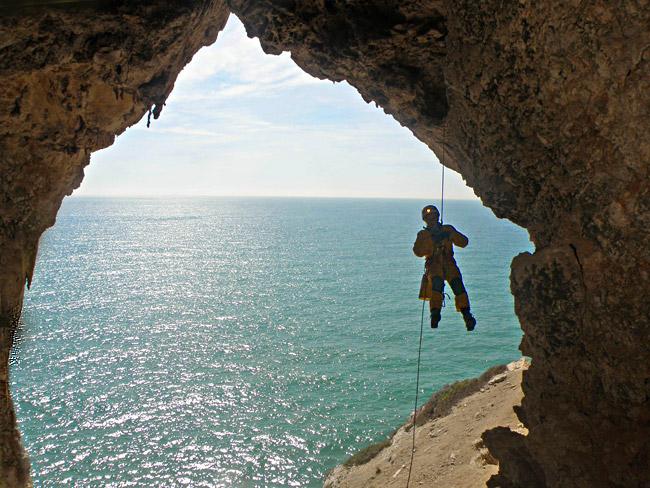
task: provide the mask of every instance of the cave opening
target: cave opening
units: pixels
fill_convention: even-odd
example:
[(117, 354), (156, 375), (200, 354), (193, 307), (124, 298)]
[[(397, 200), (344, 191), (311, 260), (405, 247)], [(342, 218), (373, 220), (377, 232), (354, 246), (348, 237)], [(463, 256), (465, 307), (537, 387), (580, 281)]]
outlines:
[[(91, 153), (107, 147), (150, 108), (162, 109), (180, 71), (201, 47), (213, 43), (232, 11), (269, 54), (290, 51), (293, 60), (306, 72), (323, 79), (350, 82), (366, 101), (375, 101), (437, 154), (448, 148), (448, 167), (460, 172), (488, 208), (529, 230), (536, 252), (519, 254), (511, 264), (511, 288), (523, 332), (521, 351), (533, 359), (522, 384), (525, 395), (517, 415), (528, 431), (527, 437), (508, 429), (492, 429), (482, 440), (499, 462), (499, 474), (489, 480), (489, 486), (562, 487), (645, 486), (650, 482), (647, 409), (649, 368), (647, 358), (649, 269), (648, 260), (648, 119), (648, 11), (635, 3), (591, 2), (547, 4), (488, 2), (386, 1), (378, 9), (367, 2), (258, 0), (134, 1), (104, 2), (15, 2), (0, 14), (1, 87), (0, 183), (3, 193), (0, 209), (0, 425), (2, 482), (8, 486), (30, 486), (29, 463), (21, 443), (10, 393), (8, 363), (14, 330), (21, 313), (25, 281), (31, 282), (40, 236), (53, 225), (62, 200), (80, 185)], [(36, 416), (55, 418), (63, 410), (28, 401)], [(94, 469), (109, 461), (76, 453)], [(59, 320), (53, 341), (71, 337)], [(43, 242), (54, 237), (67, 217), (64, 207), (58, 224)], [(388, 302), (376, 294), (370, 301), (378, 311)], [(131, 221), (145, 225), (146, 210), (131, 216)], [(116, 320), (133, 316), (138, 307), (113, 315)], [(28, 327), (21, 329), (21, 341), (29, 343)], [(85, 251), (93, 240), (74, 243)], [(74, 306), (83, 308), (90, 300), (74, 300)], [(283, 462), (273, 457), (269, 473)], [(97, 230), (98, 218), (83, 227)], [(203, 403), (194, 395), (184, 405)], [(16, 348), (17, 362), (28, 348)], [(317, 304), (333, 305), (319, 295)], [(266, 310), (259, 301), (251, 310)], [(179, 219), (167, 218), (168, 229)], [(178, 290), (160, 288), (158, 295)], [(133, 416), (115, 417), (129, 423)], [(103, 276), (93, 267), (91, 277)], [(145, 230), (142, 238), (157, 237)], [(152, 244), (164, 245), (161, 235)], [(184, 293), (196, 280), (188, 279)]]
[[(214, 46), (202, 50), (180, 76), (160, 118), (147, 130), (144, 118), (107, 149), (94, 154), (78, 195), (65, 200), (56, 225), (43, 236), (34, 287), (28, 292), (12, 358), (12, 389), (22, 432), (38, 480), (66, 482), (118, 482), (135, 480), (163, 483), (178, 479), (286, 485), (312, 483), (352, 452), (385, 435), (408, 416), (415, 349), (414, 338), (419, 304), (416, 294), (422, 265), (409, 253), (416, 230), (420, 228), (419, 209), (439, 193), (436, 157), (405, 128), (362, 100), (351, 86), (314, 80), (285, 57), (263, 57), (258, 42), (247, 39), (234, 15)], [(449, 221), (469, 231), (472, 246), (459, 257), (479, 322), (478, 337), (464, 338), (459, 318), (447, 309), (440, 342), (429, 337), (424, 344), (433, 359), (423, 368), (429, 394), (449, 381), (477, 375), (490, 366), (516, 359), (521, 336), (508, 289), (509, 262), (514, 254), (532, 249), (525, 231), (485, 210), (457, 174), (450, 174), (446, 210)], [(232, 456), (214, 456), (214, 451), (228, 448)], [(244, 264), (240, 269), (226, 270), (235, 260)], [(214, 335), (215, 330), (229, 331), (230, 337)], [(281, 378), (275, 384), (257, 379)], [(359, 370), (359, 363), (378, 366)], [(309, 332), (326, 328), (326, 335)]]

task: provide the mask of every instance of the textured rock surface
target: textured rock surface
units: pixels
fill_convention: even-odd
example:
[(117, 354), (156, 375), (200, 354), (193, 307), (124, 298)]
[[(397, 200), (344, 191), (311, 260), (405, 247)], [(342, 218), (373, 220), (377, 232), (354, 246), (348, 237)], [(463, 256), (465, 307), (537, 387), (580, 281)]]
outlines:
[(151, 106), (155, 115), (159, 114), (179, 72), (199, 48), (213, 42), (229, 14), (220, 0), (199, 2), (114, 2), (108, 7), (15, 11), (0, 18), (0, 202), (0, 486), (21, 486), (29, 482), (28, 465), (22, 451), (8, 388), (8, 359), (13, 328), (20, 312), (25, 281), (31, 281), (40, 234), (53, 223), (63, 197), (71, 193), (80, 183), (91, 152), (112, 144), (114, 137), (136, 122)]
[(531, 433), (526, 437), (502, 432), (485, 438), (501, 459), (502, 475), (491, 482), (492, 486), (632, 487), (650, 485), (650, 362), (647, 347), (650, 337), (650, 308), (646, 301), (650, 291), (650, 189), (649, 170), (650, 10), (647, 2), (504, 2), (500, 1), (306, 2), (229, 0), (233, 12), (242, 18), (250, 35), (259, 36), (267, 52), (291, 51), (293, 59), (311, 75), (352, 82), (366, 99), (375, 100), (441, 156), (444, 141), (449, 165), (460, 171), (488, 207), (528, 229), (538, 251), (520, 256), (513, 261), (512, 284), (517, 312), (525, 332), (521, 350), (534, 359), (524, 381), (525, 400), (518, 414)]
[[(304, 0), (227, 0), (228, 4), (269, 54), (287, 50), (301, 67), (317, 77), (350, 81), (366, 100), (373, 100), (409, 128), (453, 168), (460, 171), (488, 207), (528, 229), (538, 251), (515, 258), (512, 269), (512, 289), (525, 335), (521, 350), (534, 360), (524, 379), (524, 401), (517, 413), (529, 430), (527, 438), (502, 431), (486, 435), (486, 442), (500, 458), (501, 473), (492, 486), (545, 486), (579, 487), (650, 486), (650, 364), (647, 348), (650, 337), (650, 232), (649, 130), (650, 54), (650, 9), (646, 0), (615, 3), (603, 0), (557, 2), (441, 0), (372, 1)], [(227, 16), (220, 2), (156, 2), (146, 7), (120, 2), (116, 8), (44, 14), (39, 11), (0, 21), (0, 173), (0, 316), (2, 351), (0, 375), (0, 430), (4, 476), (24, 477), (6, 382), (6, 364), (12, 323), (20, 310), (23, 283), (31, 274), (39, 235), (53, 220), (62, 197), (78, 185), (90, 151), (110, 145), (114, 135), (136, 121), (154, 103), (158, 112), (180, 68), (200, 46), (213, 40)]]

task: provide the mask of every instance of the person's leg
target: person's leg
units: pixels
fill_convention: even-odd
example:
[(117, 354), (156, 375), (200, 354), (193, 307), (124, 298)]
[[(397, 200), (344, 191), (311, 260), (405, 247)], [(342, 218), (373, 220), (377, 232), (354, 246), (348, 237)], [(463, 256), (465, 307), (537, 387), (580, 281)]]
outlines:
[(437, 328), (441, 317), (441, 311), (443, 299), (444, 280), (443, 280), (442, 276), (432, 276), (431, 281), (432, 291), (430, 301), (431, 323), (431, 328)]
[(468, 295), (463, 282), (461, 273), (455, 261), (449, 263), (447, 270), (446, 277), (450, 285), (455, 296), (455, 303), (457, 311), (461, 312), (463, 316), (467, 330), (472, 331), (476, 324), (476, 320), (471, 313)]

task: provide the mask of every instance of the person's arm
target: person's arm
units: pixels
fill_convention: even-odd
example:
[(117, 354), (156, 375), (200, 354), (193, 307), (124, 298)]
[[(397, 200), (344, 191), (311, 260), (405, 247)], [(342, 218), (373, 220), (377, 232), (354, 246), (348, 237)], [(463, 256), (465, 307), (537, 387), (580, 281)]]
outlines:
[(469, 242), (468, 237), (456, 230), (453, 226), (449, 225), (447, 230), (450, 234), (450, 238), (453, 244), (461, 248), (463, 248), (467, 246)]
[(418, 232), (413, 248), (413, 251), (416, 256), (421, 257), (427, 257), (433, 255), (433, 242), (431, 236), (426, 230), (422, 230)]

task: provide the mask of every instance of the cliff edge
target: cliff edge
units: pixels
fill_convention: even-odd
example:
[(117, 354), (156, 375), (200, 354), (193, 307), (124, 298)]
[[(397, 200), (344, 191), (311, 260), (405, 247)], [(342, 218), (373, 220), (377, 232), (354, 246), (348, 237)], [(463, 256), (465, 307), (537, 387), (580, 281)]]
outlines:
[[(484, 487), (490, 477), (498, 472), (498, 463), (487, 451), (480, 436), (487, 430), (503, 426), (525, 435), (527, 432), (514, 413), (513, 406), (520, 404), (523, 396), (521, 385), (523, 371), (529, 367), (523, 359), (507, 365), (505, 371), (490, 377), (478, 391), (460, 400), (446, 416), (430, 419), (416, 427), (416, 447), (410, 486), (469, 488)], [(340, 488), (405, 487), (407, 478), (412, 440), (412, 418), (395, 432), (387, 446), (370, 458), (357, 455), (331, 471), (324, 482), (324, 488)], [(418, 413), (419, 418), (422, 414), (426, 405)]]

